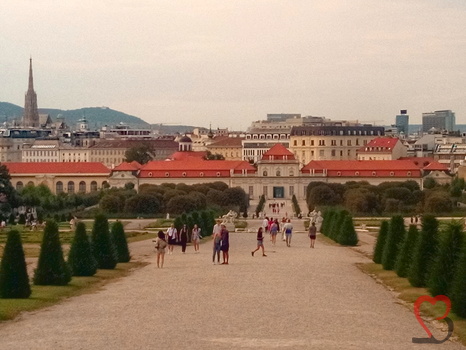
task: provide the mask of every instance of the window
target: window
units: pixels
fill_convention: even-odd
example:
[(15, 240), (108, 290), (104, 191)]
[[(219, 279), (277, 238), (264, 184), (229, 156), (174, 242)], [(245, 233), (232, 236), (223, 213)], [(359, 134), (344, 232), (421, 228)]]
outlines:
[(319, 153), (319, 157), (324, 157), (324, 156), (325, 151), (324, 150), (320, 150)]
[(254, 186), (249, 186), (248, 191), (249, 197), (252, 198), (253, 196), (254, 190), (253, 192)]
[(220, 177), (221, 173), (220, 175), (220, 172), (217, 172), (216, 175), (218, 177)]
[(281, 172), (280, 169), (277, 169), (276, 171), (276, 175), (277, 177), (281, 176)]
[(63, 193), (63, 183), (60, 181), (59, 180), (56, 184), (56, 191), (57, 195), (59, 193)]
[(148, 177), (152, 177), (153, 175), (152, 171), (151, 173), (150, 171), (148, 174)]
[(336, 156), (336, 151), (335, 150), (331, 150), (331, 156), (334, 157)]
[(347, 146), (351, 146), (351, 140), (347, 140)]
[(409, 170), (407, 173), (407, 176), (411, 176), (411, 172)]
[(302, 146), (305, 146), (305, 142), (306, 144), (305, 140), (302, 140)]
[(267, 193), (268, 191), (267, 186), (263, 186), (263, 194), (266, 198), (267, 197)]
[(314, 146), (314, 140), (311, 140), (311, 146)]
[(355, 173), (355, 176), (359, 176), (359, 172), (357, 170)]
[(67, 187), (67, 192), (73, 194), (75, 192), (75, 188), (74, 183), (73, 181), (69, 181)]
[(79, 193), (85, 193), (86, 191), (86, 183), (83, 181), (82, 180), (79, 184)]
[(186, 172), (183, 172), (182, 175), (182, 177), (186, 177), (187, 173), (186, 175)]
[(263, 171), (263, 175), (264, 177), (268, 176), (268, 174), (266, 170)]
[(90, 185), (90, 191), (93, 192), (97, 191), (97, 183), (96, 181), (92, 181)]
[(336, 146), (336, 140), (331, 140), (331, 144), (332, 146)]
[(204, 177), (204, 172), (200, 172), (200, 177)]
[(22, 182), (20, 181), (19, 180), (16, 184), (16, 189), (17, 191), (21, 191), (22, 190), (24, 186)]
[(292, 196), (294, 195), (294, 186), (289, 186), (289, 195)]
[(337, 173), (337, 176), (341, 176), (341, 172), (339, 170)]
[(390, 172), (390, 176), (394, 176), (394, 172), (392, 172), (394, 171)]
[(297, 146), (297, 140), (294, 140), (293, 145), (296, 146)]
[(376, 176), (376, 172), (374, 170), (372, 173), (372, 176)]

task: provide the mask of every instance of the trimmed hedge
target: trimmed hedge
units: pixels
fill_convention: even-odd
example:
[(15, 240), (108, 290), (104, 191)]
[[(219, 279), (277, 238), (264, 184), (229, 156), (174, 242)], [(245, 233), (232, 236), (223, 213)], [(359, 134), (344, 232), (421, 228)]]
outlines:
[(390, 226), (387, 237), (382, 257), (382, 265), (385, 270), (393, 270), (397, 259), (401, 244), (405, 238), (406, 232), (404, 225), (404, 220), (402, 216), (398, 215), (393, 216), (390, 222)]
[(416, 243), (419, 236), (419, 231), (415, 225), (410, 225), (408, 232), (402, 244), (395, 266), (395, 270), (399, 277), (407, 277), (413, 260), (413, 254)]
[(373, 257), (373, 261), (378, 264), (381, 264), (382, 260), (383, 252), (387, 237), (389, 229), (389, 222), (385, 220), (381, 222), (381, 224), (374, 250)]
[(97, 262), (93, 254), (92, 249), (91, 243), (88, 236), (86, 232), (86, 225), (82, 222), (78, 222), (76, 228), (75, 233), (70, 249), (68, 257), (68, 263), (72, 272), (72, 276), (93, 276), (97, 271)]
[(117, 254), (115, 246), (111, 236), (109, 232), (109, 225), (106, 216), (102, 214), (98, 214), (95, 219), (92, 231), (92, 246), (95, 259), (96, 259), (98, 268), (103, 269), (115, 269), (117, 262)]
[(129, 262), (131, 257), (130, 254), (126, 237), (123, 225), (119, 220), (112, 225), (111, 232), (112, 237), (115, 244), (117, 255), (117, 261), (120, 263), (124, 263)]

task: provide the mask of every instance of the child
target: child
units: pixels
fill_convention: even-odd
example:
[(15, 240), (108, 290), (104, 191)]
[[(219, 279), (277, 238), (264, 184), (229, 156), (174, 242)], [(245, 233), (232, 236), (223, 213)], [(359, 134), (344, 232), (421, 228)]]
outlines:
[(159, 268), (163, 268), (164, 261), (165, 249), (167, 247), (167, 243), (165, 240), (165, 234), (162, 230), (158, 232), (158, 237), (154, 240), (157, 257), (157, 267)]

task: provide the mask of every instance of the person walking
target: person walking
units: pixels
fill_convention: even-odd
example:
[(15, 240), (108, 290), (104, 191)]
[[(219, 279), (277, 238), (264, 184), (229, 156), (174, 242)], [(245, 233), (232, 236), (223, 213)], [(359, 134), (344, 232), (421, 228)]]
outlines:
[(169, 255), (173, 254), (174, 245), (177, 243), (177, 230), (173, 224), (172, 223), (170, 229), (169, 227), (166, 233), (166, 239), (168, 242), (168, 253)]
[(285, 236), (285, 237), (286, 244), (289, 248), (291, 244), (292, 230), (293, 232), (293, 226), (290, 219), (288, 219), (286, 223), (283, 226), (283, 232)]
[(267, 256), (265, 253), (264, 249), (264, 245), (263, 240), (264, 239), (263, 234), (263, 228), (261, 227), (259, 227), (257, 234), (257, 248), (253, 251), (251, 253), (253, 257), (255, 255), (253, 254), (261, 248), (262, 250), (262, 256)]
[[(215, 258), (217, 255), (217, 263), (220, 264), (220, 254), (221, 248), (220, 244), (221, 238), (221, 229), (220, 220), (217, 220), (217, 224), (214, 227), (212, 236), (213, 240), (213, 255), (212, 259), (214, 266), (215, 264)], [(218, 229), (215, 227), (218, 226)]]
[(185, 254), (186, 250), (187, 243), (188, 239), (188, 229), (186, 224), (184, 224), (179, 233), (179, 237), (181, 244), (182, 249), (182, 253)]
[(314, 248), (317, 231), (317, 229), (315, 225), (315, 222), (312, 222), (311, 226), (309, 228), (310, 247), (310, 248)]
[(163, 231), (160, 230), (158, 233), (158, 237), (154, 240), (155, 244), (156, 253), (157, 259), (157, 267), (159, 268), (163, 268), (165, 252), (165, 248), (167, 247), (167, 243), (165, 239), (165, 235)]
[(193, 244), (195, 252), (199, 252), (199, 242), (201, 238), (202, 238), (200, 234), (201, 230), (198, 226), (199, 225), (195, 224), (192, 230), (191, 240)]
[(278, 220), (275, 220), (272, 224), (270, 228), (270, 231), (272, 244), (274, 247), (276, 242), (276, 237), (278, 233), (279, 229)]
[(221, 250), (223, 254), (223, 260), (222, 264), (229, 264), (229, 232), (226, 228), (225, 224), (222, 224), (221, 239)]

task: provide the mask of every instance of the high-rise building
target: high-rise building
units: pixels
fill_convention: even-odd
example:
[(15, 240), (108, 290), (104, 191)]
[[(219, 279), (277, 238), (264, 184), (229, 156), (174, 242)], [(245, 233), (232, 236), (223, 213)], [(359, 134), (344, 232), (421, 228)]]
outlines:
[(409, 133), (409, 115), (407, 114), (407, 110), (402, 110), (401, 109), (400, 114), (396, 115), (396, 123), (395, 123), (398, 133), (404, 132), (403, 133), (406, 135), (410, 134)]
[(28, 89), (25, 96), (25, 103), (23, 119), (22, 126), (25, 127), (39, 127), (39, 116), (37, 104), (37, 96), (34, 90), (33, 85), (32, 59), (30, 57), (29, 78)]
[(446, 130), (447, 131), (453, 131), (456, 126), (455, 119), (455, 113), (450, 110), (439, 110), (441, 111), (430, 112), (422, 114), (422, 128), (423, 132), (427, 132), (433, 129), (440, 131)]

